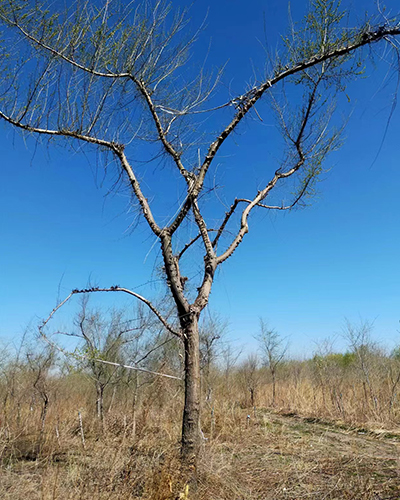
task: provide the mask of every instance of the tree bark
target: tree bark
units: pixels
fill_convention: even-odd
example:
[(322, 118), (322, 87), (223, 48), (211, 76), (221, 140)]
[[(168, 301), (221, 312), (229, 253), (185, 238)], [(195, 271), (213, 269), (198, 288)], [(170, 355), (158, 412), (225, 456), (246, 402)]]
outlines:
[(111, 413), (112, 408), (114, 403), (116, 391), (117, 391), (117, 387), (118, 386), (114, 385), (113, 389), (110, 403), (107, 411), (109, 412), (107, 413)]
[(276, 401), (276, 377), (275, 370), (271, 370), (272, 380), (272, 405), (274, 408)]
[(181, 453), (184, 464), (195, 471), (197, 466), (197, 460), (200, 448), (200, 367), (199, 344), (198, 318), (196, 314), (191, 313), (183, 325), (183, 339), (185, 351), (185, 400), (182, 425), (182, 440)]
[(97, 395), (96, 405), (97, 415), (98, 419), (102, 422), (103, 422), (104, 416), (104, 403), (103, 405), (104, 397), (104, 387), (101, 383), (97, 383), (96, 389)]
[[(180, 337), (184, 344), (185, 356), (185, 399), (182, 424), (181, 459), (187, 483), (191, 487), (192, 495), (197, 490), (197, 465), (201, 442), (200, 413), (201, 382), (200, 375), (200, 348), (198, 322), (201, 313), (207, 305), (217, 265), (217, 261), (212, 249), (207, 249), (207, 253), (204, 259), (205, 263), (203, 281), (199, 288), (197, 297), (193, 304), (189, 304), (184, 292), (184, 284), (180, 272), (179, 257), (172, 254), (171, 231), (163, 229), (160, 236), (163, 257), (167, 278), (167, 282), (176, 305), (180, 321)], [(201, 232), (206, 230), (204, 220), (197, 220)], [(208, 252), (214, 254), (209, 256)], [(208, 238), (207, 234), (204, 238)]]
[(132, 427), (131, 436), (134, 440), (136, 436), (136, 416), (137, 412), (138, 394), (138, 387), (139, 383), (138, 378), (139, 378), (138, 373), (136, 370), (134, 373), (134, 385), (133, 389), (132, 408)]

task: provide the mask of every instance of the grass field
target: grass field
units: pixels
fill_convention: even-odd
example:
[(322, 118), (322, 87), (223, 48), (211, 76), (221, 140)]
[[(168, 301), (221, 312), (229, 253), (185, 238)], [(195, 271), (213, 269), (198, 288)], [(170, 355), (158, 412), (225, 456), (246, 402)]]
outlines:
[[(232, 408), (231, 412), (215, 422), (214, 437), (205, 441), (199, 470), (199, 498), (206, 500), (330, 499), (400, 499), (400, 435), (389, 429), (372, 429), (352, 427), (340, 422), (332, 423), (317, 419), (259, 409), (248, 419), (246, 409)], [(39, 442), (40, 435), (23, 433), (9, 441), (3, 431), (2, 440), (2, 465), (0, 479), (0, 499), (38, 499), (142, 499), (165, 500), (185, 497), (183, 485), (179, 484), (179, 416), (163, 414), (159, 420), (155, 414), (138, 417), (136, 436), (132, 437), (131, 421), (121, 415), (107, 416), (104, 427), (100, 432), (94, 420), (87, 428), (84, 448), (79, 423), (67, 419)]]

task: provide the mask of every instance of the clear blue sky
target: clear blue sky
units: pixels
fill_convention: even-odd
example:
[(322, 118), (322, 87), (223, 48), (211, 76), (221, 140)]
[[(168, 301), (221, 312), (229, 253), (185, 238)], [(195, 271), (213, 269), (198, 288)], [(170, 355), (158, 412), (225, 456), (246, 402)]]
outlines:
[[(350, 103), (337, 113), (351, 116), (345, 132), (346, 141), (340, 151), (330, 156), (326, 165), (329, 170), (318, 187), (318, 194), (308, 208), (284, 214), (260, 213), (251, 220), (250, 232), (241, 247), (218, 272), (209, 307), (228, 319), (231, 338), (252, 348), (258, 327), (258, 317), (262, 316), (284, 336), (290, 338), (292, 354), (308, 354), (315, 348), (315, 342), (340, 334), (345, 316), (355, 322), (362, 318), (375, 321), (374, 338), (391, 348), (400, 342), (400, 254), (399, 201), (400, 173), (399, 155), (400, 109), (395, 109), (385, 141), (376, 161), (392, 103), (396, 82), (392, 70), (385, 81), (388, 64), (377, 59), (375, 69), (369, 68), (366, 77), (349, 87)], [(2, 123), (0, 139), (1, 176), (0, 191), (0, 336), (8, 341), (20, 335), (29, 324), (34, 325), (49, 313), (56, 301), (59, 287), (62, 298), (72, 289), (86, 286), (89, 278), (101, 286), (117, 284), (152, 294), (157, 290), (147, 282), (158, 279), (154, 264), (159, 255), (157, 246), (143, 224), (132, 231), (133, 214), (129, 210), (129, 194), (124, 190), (107, 194), (115, 178), (112, 173), (102, 182), (102, 164), (96, 157), (66, 150), (60, 144), (38, 145), (31, 139), (26, 140)], [(197, 26), (208, 12), (206, 26), (198, 41), (190, 64), (197, 65), (208, 54), (207, 64), (215, 68), (227, 63), (223, 78), (223, 88), (241, 94), (252, 77), (254, 69), (263, 67), (264, 15), (268, 45), (274, 49), (287, 25), (287, 4), (281, 1), (235, 0), (213, 2), (198, 0), (190, 10), (193, 25)], [(226, 203), (258, 187), (261, 164), (280, 156), (274, 141), (273, 117), (263, 108), (263, 124), (247, 122), (219, 157), (218, 182), (227, 189), (222, 196)], [(159, 205), (159, 216), (171, 214), (179, 190), (168, 172), (143, 166), (144, 188), (151, 196), (153, 183), (168, 182), (169, 198)], [(376, 12), (375, 2), (356, 0), (348, 3), (351, 13), (350, 26), (367, 11)], [(292, 2), (292, 18), (299, 21), (306, 10), (307, 1)], [(226, 124), (227, 114), (212, 116), (215, 127)], [(400, 10), (395, 0), (385, 2), (395, 15)], [(126, 299), (115, 297), (115, 304), (127, 304)], [(182, 0), (174, 4), (185, 5), (189, 3)], [(221, 205), (219, 216), (227, 209)], [(343, 348), (343, 339), (336, 346)]]

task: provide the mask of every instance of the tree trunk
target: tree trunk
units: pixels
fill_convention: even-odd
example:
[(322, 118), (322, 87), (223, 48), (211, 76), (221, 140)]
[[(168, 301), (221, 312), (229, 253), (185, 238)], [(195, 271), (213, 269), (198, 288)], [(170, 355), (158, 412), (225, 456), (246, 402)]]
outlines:
[(103, 422), (104, 416), (104, 387), (101, 383), (97, 383), (96, 389), (97, 391), (97, 397), (96, 404), (97, 416), (101, 422)]
[(113, 389), (110, 403), (108, 409), (108, 413), (112, 413), (111, 412), (115, 398), (116, 393), (117, 389), (117, 387), (118, 386), (114, 385)]
[(255, 406), (255, 392), (254, 388), (250, 387), (249, 392), (250, 390), (250, 397), (251, 401), (250, 402), (252, 407), (254, 408)]
[(135, 371), (134, 374), (134, 385), (133, 389), (132, 408), (132, 429), (131, 436), (134, 440), (136, 436), (136, 415), (137, 411), (138, 391), (138, 383), (139, 375), (137, 371)]
[(272, 406), (275, 407), (276, 399), (276, 377), (275, 370), (271, 370), (272, 380)]
[[(201, 313), (207, 305), (217, 264), (216, 257), (208, 255), (214, 251), (209, 249), (204, 259), (205, 263), (203, 282), (199, 288), (196, 300), (190, 305), (184, 293), (184, 280), (180, 273), (179, 262), (179, 257), (173, 255), (170, 230), (163, 230), (160, 236), (167, 280), (174, 300), (177, 307), (185, 353), (185, 399), (182, 426), (181, 459), (187, 482), (195, 496), (197, 487), (197, 464), (201, 441), (200, 416), (200, 397), (201, 392), (200, 369), (200, 349), (198, 325), (198, 321)], [(204, 221), (198, 221), (200, 231), (207, 231)]]
[(198, 319), (196, 315), (191, 314), (189, 319), (186, 320), (183, 330), (184, 337), (183, 339), (185, 351), (185, 400), (182, 427), (182, 440), (181, 451), (183, 463), (196, 471), (197, 461), (200, 448), (200, 369)]

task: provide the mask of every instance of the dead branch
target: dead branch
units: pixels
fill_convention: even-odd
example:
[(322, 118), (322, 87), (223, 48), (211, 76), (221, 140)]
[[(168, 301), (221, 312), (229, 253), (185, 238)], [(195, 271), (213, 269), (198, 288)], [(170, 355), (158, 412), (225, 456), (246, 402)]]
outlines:
[(43, 329), (52, 318), (57, 311), (71, 299), (71, 297), (77, 294), (82, 294), (100, 292), (121, 292), (126, 293), (133, 296), (145, 304), (155, 315), (169, 332), (180, 338), (182, 337), (181, 332), (175, 330), (162, 315), (154, 305), (149, 300), (138, 294), (126, 288), (121, 287), (117, 286), (113, 286), (108, 288), (103, 288), (95, 287), (84, 289), (75, 289), (61, 302), (52, 310), (47, 319), (43, 321), (40, 328)]

